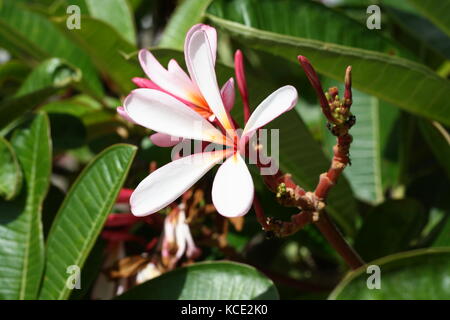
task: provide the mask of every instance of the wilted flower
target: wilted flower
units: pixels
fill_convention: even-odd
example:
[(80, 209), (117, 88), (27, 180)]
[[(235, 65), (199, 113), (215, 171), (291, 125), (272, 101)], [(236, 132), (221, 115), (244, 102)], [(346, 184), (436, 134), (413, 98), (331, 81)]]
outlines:
[(164, 230), (162, 238), (162, 247), (161, 251), (163, 264), (164, 263), (171, 268), (181, 259), (181, 257), (185, 254), (188, 259), (195, 259), (200, 255), (201, 251), (195, 244), (188, 224), (186, 221), (185, 205), (183, 202), (167, 216), (164, 223)]

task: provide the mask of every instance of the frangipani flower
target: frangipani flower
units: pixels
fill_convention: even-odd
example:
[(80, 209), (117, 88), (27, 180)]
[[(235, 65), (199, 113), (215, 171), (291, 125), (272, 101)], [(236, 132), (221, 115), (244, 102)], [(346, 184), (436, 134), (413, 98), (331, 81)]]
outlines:
[(127, 114), (136, 123), (159, 132), (174, 136), (210, 142), (224, 146), (223, 150), (198, 153), (175, 160), (153, 172), (140, 183), (130, 198), (131, 210), (134, 215), (143, 216), (154, 213), (170, 204), (186, 191), (215, 165), (226, 159), (218, 170), (213, 183), (212, 192), (212, 200), (218, 212), (227, 217), (242, 216), (248, 212), (252, 204), (254, 193), (253, 181), (244, 159), (245, 145), (255, 132), (275, 118), (294, 107), (297, 100), (297, 90), (291, 86), (285, 86), (275, 91), (258, 106), (250, 117), (241, 135), (237, 133), (229, 114), (226, 109), (219, 90), (214, 69), (215, 56), (212, 51), (207, 32), (200, 28), (189, 34), (185, 48), (186, 61), (191, 79), (197, 84), (199, 91), (226, 134), (216, 128), (202, 116), (179, 100), (159, 90), (151, 89), (136, 89), (124, 100), (124, 107)]
[[(190, 77), (185, 72), (174, 59), (171, 59), (167, 69), (162, 66), (153, 55), (152, 53), (145, 49), (141, 49), (138, 56), (142, 68), (149, 79), (143, 78), (133, 78), (133, 81), (138, 87), (158, 90), (167, 94), (177, 99), (209, 121), (214, 121), (215, 117), (206, 100), (200, 91), (196, 81)], [(187, 32), (185, 43), (185, 49), (191, 38), (195, 32), (200, 30), (204, 32), (211, 52), (213, 66), (215, 64), (217, 43), (217, 34), (215, 29), (207, 25), (201, 24), (196, 24)], [(234, 81), (231, 77), (223, 86), (221, 90), (221, 96), (225, 107), (228, 112), (232, 109), (235, 100)], [(154, 144), (163, 147), (168, 147), (173, 146), (183, 139), (157, 132), (149, 137)], [(130, 121), (123, 107), (118, 107), (117, 111), (121, 116)], [(186, 55), (186, 62), (188, 58)]]

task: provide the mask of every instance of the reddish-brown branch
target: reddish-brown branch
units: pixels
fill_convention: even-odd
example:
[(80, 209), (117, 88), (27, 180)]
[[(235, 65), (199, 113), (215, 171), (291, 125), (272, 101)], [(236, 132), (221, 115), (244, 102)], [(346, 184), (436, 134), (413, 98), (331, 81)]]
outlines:
[[(349, 130), (355, 121), (349, 110), (352, 103), (351, 80), (351, 67), (346, 68), (344, 100), (339, 100), (337, 87), (330, 88), (326, 97), (323, 91), (320, 81), (313, 67), (305, 57), (299, 56), (298, 58), (309, 80), (316, 91), (324, 114), (328, 120), (331, 133), (337, 137), (337, 142), (333, 149), (333, 158), (329, 170), (320, 175), (318, 184), (313, 192), (307, 192), (296, 184), (289, 174), (284, 174), (280, 169), (276, 174), (269, 176), (264, 176), (264, 180), (271, 191), (276, 192), (278, 202), (285, 206), (298, 206), (303, 211), (291, 217), (291, 221), (287, 222), (269, 218), (265, 218), (261, 208), (257, 211), (258, 220), (266, 231), (272, 232), (277, 236), (285, 236), (295, 233), (309, 223), (315, 223), (324, 236), (352, 269), (358, 268), (365, 263), (346, 241), (325, 211), (325, 202), (330, 189), (335, 185), (346, 166), (350, 163), (349, 152), (352, 139)], [(259, 167), (264, 167), (262, 163), (258, 163)], [(256, 207), (260, 207), (258, 200)]]
[(267, 219), (264, 213), (264, 211), (256, 194), (254, 196), (253, 203), (253, 207), (255, 211), (256, 216), (259, 223), (260, 223), (264, 230), (268, 227), (267, 223)]
[(272, 233), (276, 236), (288, 236), (293, 234), (303, 228), (308, 224), (312, 222), (315, 218), (314, 212), (308, 211), (303, 211), (299, 213), (291, 216), (291, 221), (283, 221), (276, 219), (272, 218), (268, 218), (267, 223), (265, 230)]
[(346, 262), (352, 269), (356, 269), (364, 265), (364, 262), (358, 254), (346, 241), (342, 235), (334, 224), (329, 217), (326, 211), (321, 211), (320, 217), (316, 223), (315, 223), (323, 235), (331, 245), (339, 254)]

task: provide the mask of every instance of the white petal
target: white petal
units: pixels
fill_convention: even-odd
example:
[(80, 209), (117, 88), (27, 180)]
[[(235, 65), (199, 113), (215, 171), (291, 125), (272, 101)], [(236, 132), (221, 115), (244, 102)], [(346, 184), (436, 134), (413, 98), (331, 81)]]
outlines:
[(180, 67), (176, 60), (172, 59), (169, 62), (168, 67), (168, 71), (172, 74), (173, 74), (177, 77), (183, 79), (183, 81), (190, 82), (191, 82), (191, 80), (184, 70)]
[(292, 109), (297, 104), (297, 90), (292, 86), (288, 85), (280, 88), (267, 97), (264, 101), (261, 102), (251, 115), (242, 133), (242, 137), (247, 136), (249, 139), (253, 133), (283, 113)]
[(203, 24), (196, 24), (188, 31), (185, 40), (185, 53), (187, 50), (187, 45), (189, 42), (192, 36), (196, 31), (201, 30), (205, 31), (207, 35), (207, 39), (209, 43), (209, 46), (211, 50), (212, 60), (213, 58), (213, 64), (215, 64), (217, 47), (217, 34), (216, 29), (210, 26)]
[[(139, 51), (139, 59), (141, 66), (148, 77), (156, 84), (163, 89), (172, 94), (183, 99), (197, 104), (202, 98), (195, 84), (187, 76), (181, 68), (178, 69), (173, 62), (169, 64), (170, 71), (166, 70), (148, 50), (143, 49)], [(184, 77), (182, 73), (184, 73)]]
[(226, 130), (232, 130), (233, 128), (226, 111), (220, 94), (214, 68), (214, 63), (206, 33), (204, 30), (196, 30), (191, 36), (187, 43), (185, 52), (187, 65), (192, 79), (194, 80), (212, 112), (213, 112)]
[(136, 216), (145, 216), (156, 212), (169, 205), (179, 197), (193, 185), (208, 171), (217, 163), (222, 160), (227, 151), (223, 150), (214, 152), (200, 153), (185, 157), (171, 162), (155, 171), (148, 176), (137, 186), (130, 199), (131, 211)]
[(224, 135), (211, 124), (196, 112), (175, 98), (161, 91), (152, 89), (141, 88), (135, 90), (125, 99), (124, 104), (125, 109), (129, 117), (138, 124), (158, 132), (178, 137), (207, 141), (224, 144)]
[(248, 212), (251, 207), (254, 195), (254, 187), (251, 175), (242, 157), (238, 154), (235, 154), (230, 157), (219, 167), (213, 183), (212, 192), (212, 201), (218, 212), (225, 217), (236, 217), (244, 215)]
[(183, 140), (182, 138), (175, 137), (173, 136), (157, 132), (159, 133), (155, 133), (150, 136), (150, 139), (154, 145), (161, 147), (170, 147), (174, 146)]
[(234, 105), (235, 99), (235, 95), (234, 80), (235, 79), (231, 78), (222, 86), (221, 91), (221, 95), (224, 105), (225, 109), (229, 112), (231, 111)]
[(120, 106), (116, 108), (117, 113), (124, 119), (130, 122), (134, 123), (134, 122), (128, 115), (124, 108), (125, 107)]

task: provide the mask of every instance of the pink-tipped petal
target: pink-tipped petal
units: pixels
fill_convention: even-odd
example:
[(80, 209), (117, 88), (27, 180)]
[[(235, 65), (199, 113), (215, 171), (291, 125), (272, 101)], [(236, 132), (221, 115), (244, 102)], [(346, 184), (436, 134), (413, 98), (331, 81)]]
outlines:
[(219, 168), (213, 182), (212, 191), (212, 201), (218, 212), (225, 217), (236, 217), (244, 215), (249, 211), (252, 205), (254, 194), (254, 187), (251, 175), (242, 157), (238, 154), (234, 154), (225, 161)]
[(261, 102), (251, 115), (243, 131), (241, 140), (243, 143), (253, 135), (255, 131), (262, 127), (285, 112), (290, 110), (297, 104), (297, 90), (292, 86), (288, 85), (280, 88), (274, 92)]
[(141, 66), (148, 77), (159, 87), (175, 96), (188, 101), (192, 101), (196, 104), (200, 103), (202, 99), (201, 98), (197, 88), (187, 77), (180, 76), (178, 72), (170, 72), (164, 68), (148, 50), (143, 49), (139, 51), (139, 59)]
[(229, 112), (231, 111), (234, 105), (235, 101), (234, 78), (230, 78), (222, 87), (221, 90), (221, 95), (225, 109)]
[(153, 134), (149, 137), (153, 144), (160, 147), (170, 147), (174, 146), (183, 140), (182, 138), (175, 137), (173, 136), (158, 132)]
[(202, 30), (196, 30), (190, 37), (186, 45), (186, 49), (185, 53), (186, 57), (186, 61), (191, 77), (195, 82), (211, 110), (226, 130), (233, 130), (234, 128), (225, 109), (218, 86), (214, 67), (214, 63), (206, 32)]
[(152, 81), (148, 79), (136, 77), (132, 79), (132, 80), (138, 87), (158, 90), (166, 93), (176, 98), (185, 104), (192, 107), (196, 107), (194, 106), (196, 105), (191, 102), (181, 98), (162, 88)]
[(188, 44), (190, 41), (193, 34), (197, 31), (201, 30), (205, 32), (207, 36), (207, 38), (211, 52), (213, 64), (215, 66), (217, 47), (217, 34), (216, 29), (208, 25), (202, 24), (197, 24), (193, 26), (192, 25), (191, 29), (187, 32), (185, 40), (185, 44), (184, 48), (186, 53)]
[(145, 178), (137, 187), (131, 197), (130, 202), (132, 213), (136, 216), (145, 216), (157, 212), (170, 204), (174, 201), (193, 185), (208, 171), (217, 163), (221, 161), (228, 151), (222, 150), (217, 152), (200, 153), (178, 159), (158, 169)]
[(175, 98), (163, 92), (156, 90), (143, 88), (134, 90), (124, 101), (124, 106), (127, 113), (130, 118), (137, 123), (145, 127), (161, 133), (164, 133), (172, 136), (212, 142), (229, 145), (231, 141), (226, 141), (224, 135), (217, 129), (200, 115)]
[(123, 106), (120, 106), (116, 108), (117, 113), (124, 119), (130, 122), (135, 123), (129, 116), (125, 110)]
[(132, 77), (132, 82), (138, 86), (138, 87), (143, 88), (156, 89), (161, 90), (161, 88), (152, 81), (146, 78), (134, 77), (133, 79)]

